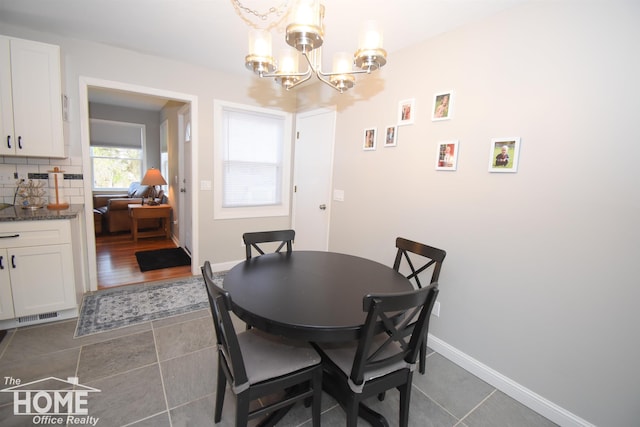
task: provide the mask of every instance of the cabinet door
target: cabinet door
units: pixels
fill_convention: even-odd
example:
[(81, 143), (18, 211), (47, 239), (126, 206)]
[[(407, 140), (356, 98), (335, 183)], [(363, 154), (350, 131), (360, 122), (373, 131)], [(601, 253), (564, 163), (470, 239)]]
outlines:
[(0, 320), (11, 319), (15, 317), (14, 313), (12, 292), (10, 279), (7, 251), (3, 249), (0, 249)]
[(11, 87), (10, 45), (9, 38), (0, 36), (0, 139), (0, 155), (15, 154), (15, 148), (13, 144), (13, 105)]
[(59, 47), (47, 44), (18, 39), (10, 39), (11, 82), (12, 86), (14, 131), (16, 155), (28, 156), (64, 157), (64, 147), (62, 123), (60, 55)]
[(15, 314), (16, 317), (44, 313), (76, 307), (72, 252), (70, 244), (58, 245), (16, 248), (8, 250), (11, 281)]

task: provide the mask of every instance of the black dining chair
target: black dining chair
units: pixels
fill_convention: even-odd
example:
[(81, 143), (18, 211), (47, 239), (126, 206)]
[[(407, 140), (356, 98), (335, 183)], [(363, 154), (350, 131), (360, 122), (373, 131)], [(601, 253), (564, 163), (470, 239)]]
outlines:
[[(446, 256), (446, 251), (420, 243), (399, 237), (396, 240), (396, 245), (397, 251), (393, 267), (394, 270), (400, 272), (403, 259), (408, 267), (406, 276), (409, 280), (413, 280), (418, 288), (423, 288), (419, 275), (431, 268), (431, 276), (428, 284), (438, 282), (443, 262)], [(424, 375), (426, 368), (426, 348), (427, 342), (425, 338), (420, 353), (420, 373)], [(420, 260), (418, 269), (414, 266), (414, 261)], [(414, 254), (414, 256), (409, 255)]]
[[(340, 401), (346, 413), (348, 427), (356, 427), (360, 402), (376, 394), (381, 400), (388, 389), (397, 388), (400, 394), (399, 404), (399, 426), (408, 427), (410, 401), (413, 373), (420, 348), (427, 335), (430, 314), (438, 294), (437, 283), (433, 283), (427, 287), (403, 293), (391, 294), (366, 295), (363, 299), (363, 310), (368, 313), (360, 339), (349, 343), (315, 343), (314, 345), (322, 356), (324, 369), (323, 379), (328, 391)], [(380, 321), (384, 324), (385, 333), (380, 333)]]
[[(300, 401), (311, 400), (313, 427), (320, 427), (322, 382), (322, 369), (321, 358), (311, 345), (305, 342), (293, 341), (265, 333), (254, 328), (249, 330), (236, 333), (229, 313), (232, 307), (232, 298), (228, 291), (221, 288), (214, 283), (210, 264), (207, 260), (201, 268), (212, 313), (218, 348), (218, 361), (216, 395), (214, 420), (216, 424), (221, 421), (225, 393), (228, 383), (236, 399), (236, 418), (235, 423), (236, 427), (246, 426), (250, 419), (268, 415), (272, 416)], [(269, 404), (250, 410), (251, 401), (276, 394), (286, 390), (283, 399), (273, 401), (268, 398)]]
[(260, 244), (279, 242), (280, 244), (274, 252), (279, 252), (286, 246), (287, 253), (292, 252), (292, 244), (295, 238), (295, 231), (290, 229), (285, 230), (280, 230), (257, 232), (248, 232), (243, 234), (243, 239), (246, 249), (246, 260), (250, 259), (252, 256), (252, 248), (256, 250), (262, 256), (265, 252), (259, 245)]

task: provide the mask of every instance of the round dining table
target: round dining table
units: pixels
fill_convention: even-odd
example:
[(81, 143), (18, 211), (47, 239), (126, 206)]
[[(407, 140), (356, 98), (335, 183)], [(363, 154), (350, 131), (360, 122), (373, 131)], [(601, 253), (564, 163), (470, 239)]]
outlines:
[(231, 293), (233, 309), (237, 316), (248, 324), (267, 332), (295, 339), (318, 342), (338, 342), (358, 339), (367, 314), (363, 309), (363, 297), (368, 294), (405, 292), (413, 289), (409, 280), (388, 266), (368, 259), (346, 254), (318, 251), (294, 251), (267, 254), (251, 258), (235, 266), (225, 275), (223, 287)]
[[(223, 287), (231, 294), (233, 312), (247, 324), (270, 333), (294, 339), (317, 342), (339, 342), (359, 339), (367, 314), (363, 309), (363, 297), (368, 294), (405, 292), (414, 289), (410, 281), (390, 267), (368, 259), (346, 254), (318, 251), (292, 251), (266, 254), (251, 258), (235, 266), (224, 276)], [(373, 426), (388, 426), (387, 420), (381, 415), (361, 402), (358, 413)], [(289, 408), (284, 408), (264, 420), (260, 425), (274, 426)], [(329, 387), (324, 390), (338, 398)]]

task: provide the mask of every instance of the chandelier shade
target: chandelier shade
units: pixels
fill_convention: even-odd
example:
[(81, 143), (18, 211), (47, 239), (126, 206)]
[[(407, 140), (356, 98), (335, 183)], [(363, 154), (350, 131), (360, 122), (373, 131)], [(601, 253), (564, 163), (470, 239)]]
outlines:
[[(336, 53), (333, 58), (331, 72), (323, 72), (321, 68), (322, 56), (322, 47), (324, 40), (324, 28), (323, 24), (325, 9), (317, 0), (299, 0), (291, 16), (292, 21), (287, 24), (285, 34), (285, 43), (293, 48), (280, 53), (277, 63), (272, 55), (271, 34), (268, 30), (251, 30), (249, 36), (249, 53), (245, 58), (246, 67), (261, 77), (270, 77), (287, 90), (294, 88), (315, 76), (322, 82), (342, 93), (355, 85), (356, 74), (368, 74), (385, 66), (387, 53), (383, 48), (383, 37), (375, 21), (367, 21), (363, 24), (359, 35), (358, 48), (353, 55), (344, 52)], [(298, 71), (299, 55), (304, 57), (307, 67), (305, 71)], [(237, 0), (233, 0), (235, 4), (239, 4), (243, 10), (253, 11)]]

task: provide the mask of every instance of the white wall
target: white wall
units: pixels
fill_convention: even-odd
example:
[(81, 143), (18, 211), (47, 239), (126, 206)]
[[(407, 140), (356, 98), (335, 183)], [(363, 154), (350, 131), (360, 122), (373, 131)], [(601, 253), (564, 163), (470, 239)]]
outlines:
[[(300, 94), (300, 108), (320, 102), (338, 103), (334, 188), (345, 190), (345, 202), (332, 202), (330, 250), (360, 255), (388, 264), (393, 263), (395, 237), (402, 236), (445, 249), (448, 253), (441, 276), (441, 314), (432, 324), (432, 335), (589, 423), (607, 427), (638, 425), (640, 388), (640, 262), (639, 140), (640, 77), (640, 3), (628, 1), (600, 2), (564, 2), (542, 2), (519, 8), (454, 31), (413, 48), (391, 55), (380, 75), (359, 79), (355, 91), (342, 97), (306, 90)], [(517, 174), (488, 173), (490, 138), (513, 136), (523, 138)], [(395, 122), (399, 100), (416, 98), (416, 124), (399, 128), (397, 148), (382, 148), (382, 128)], [(446, 172), (434, 170), (438, 141), (460, 140), (458, 171)], [(430, 110), (435, 92), (453, 89), (456, 94), (453, 120), (432, 123)], [(378, 150), (362, 151), (363, 129), (378, 127)]]

